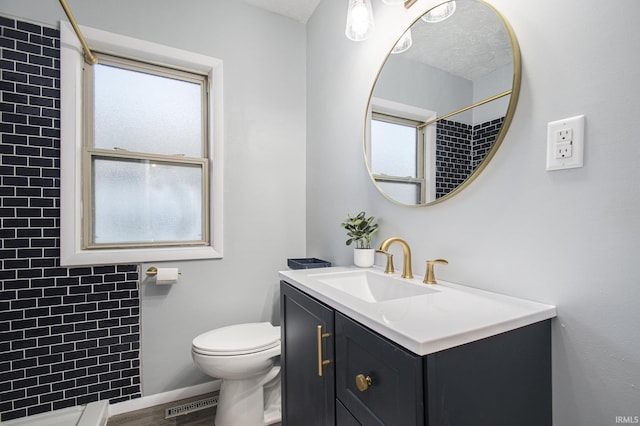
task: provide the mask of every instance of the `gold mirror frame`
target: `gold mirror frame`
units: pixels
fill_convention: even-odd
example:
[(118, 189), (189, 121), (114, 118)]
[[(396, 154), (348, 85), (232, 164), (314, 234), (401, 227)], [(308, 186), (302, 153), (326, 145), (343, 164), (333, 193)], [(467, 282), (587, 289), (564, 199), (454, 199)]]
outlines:
[[(502, 23), (509, 38), (512, 50), (513, 62), (513, 74), (511, 90), (473, 104), (453, 112), (448, 113), (422, 124), (423, 127), (454, 115), (492, 101), (506, 95), (510, 95), (509, 101), (502, 126), (492, 146), (478, 166), (473, 171), (460, 185), (446, 194), (431, 201), (419, 204), (406, 204), (392, 198), (379, 186), (372, 172), (367, 153), (367, 140), (369, 133), (371, 113), (371, 105), (375, 88), (384, 67), (391, 54), (391, 49), (387, 54), (378, 72), (370, 93), (365, 114), (363, 133), (363, 150), (365, 163), (370, 177), (377, 190), (388, 200), (398, 205), (416, 207), (428, 206), (440, 203), (453, 197), (469, 186), (486, 167), (496, 153), (505, 137), (514, 115), (519, 96), (521, 81), (521, 55), (516, 36), (510, 24), (497, 9), (483, 0), (472, 0), (485, 6), (497, 16)], [(447, 2), (442, 2), (427, 10), (413, 21), (405, 31), (412, 27), (419, 19), (430, 11)]]

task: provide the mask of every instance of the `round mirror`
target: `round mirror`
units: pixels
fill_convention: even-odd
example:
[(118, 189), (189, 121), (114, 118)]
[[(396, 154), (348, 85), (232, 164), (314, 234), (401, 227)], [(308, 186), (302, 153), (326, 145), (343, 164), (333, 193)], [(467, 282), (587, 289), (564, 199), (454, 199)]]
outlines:
[(443, 3), (431, 9), (414, 22), (400, 38), (384, 62), (372, 89), (365, 120), (364, 152), (369, 173), (378, 190), (388, 199), (403, 205), (429, 205), (451, 198), (469, 184), (486, 166), (495, 153), (505, 135), (514, 113), (519, 92), (521, 73), (520, 54), (516, 38), (508, 22), (490, 5), (480, 0), (457, 0)]

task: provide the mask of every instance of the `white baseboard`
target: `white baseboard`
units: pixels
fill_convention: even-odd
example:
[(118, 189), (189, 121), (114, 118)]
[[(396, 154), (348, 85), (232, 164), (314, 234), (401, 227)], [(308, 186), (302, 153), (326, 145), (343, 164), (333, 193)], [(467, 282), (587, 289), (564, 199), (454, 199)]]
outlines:
[(216, 380), (210, 382), (156, 394), (117, 403), (109, 406), (109, 416), (113, 416), (151, 407), (191, 397), (216, 391), (220, 389), (221, 380)]

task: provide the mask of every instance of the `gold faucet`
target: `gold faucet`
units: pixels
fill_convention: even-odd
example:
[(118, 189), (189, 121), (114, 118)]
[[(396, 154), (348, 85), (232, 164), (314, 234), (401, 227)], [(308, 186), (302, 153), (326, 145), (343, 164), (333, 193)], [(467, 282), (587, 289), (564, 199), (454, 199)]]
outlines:
[(434, 264), (441, 264), (448, 265), (448, 261), (443, 259), (437, 259), (435, 260), (430, 260), (426, 262), (427, 268), (427, 273), (426, 273), (424, 278), (423, 283), (428, 284), (435, 284), (437, 283), (434, 272)]
[[(400, 244), (403, 250), (403, 269), (402, 278), (412, 279), (413, 277), (411, 265), (411, 253), (410, 248), (407, 242), (403, 239), (399, 237), (392, 237), (383, 241), (380, 245), (378, 252), (382, 252), (385, 254), (387, 254), (388, 249), (391, 244), (396, 243)], [(393, 273), (392, 256), (388, 254), (387, 258), (387, 266), (385, 272), (388, 273)], [(392, 272), (386, 272), (390, 270)], [(388, 264), (391, 263), (391, 266)]]

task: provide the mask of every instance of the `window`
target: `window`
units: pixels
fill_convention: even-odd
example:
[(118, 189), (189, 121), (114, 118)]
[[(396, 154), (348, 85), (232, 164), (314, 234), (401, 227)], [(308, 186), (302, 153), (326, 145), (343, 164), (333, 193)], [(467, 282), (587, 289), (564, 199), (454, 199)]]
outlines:
[(221, 113), (222, 63), (212, 58), (87, 28), (81, 29), (91, 48), (98, 52), (99, 64), (84, 65), (75, 35), (67, 24), (61, 23), (61, 84), (61, 263), (71, 265), (209, 258), (222, 257), (222, 128)]
[(424, 123), (436, 118), (436, 112), (398, 102), (372, 97), (370, 104), (368, 133), (365, 139), (367, 158), (371, 174), (380, 190), (391, 199), (400, 203), (411, 205), (426, 203), (435, 200), (435, 143), (436, 135), (435, 126), (422, 127)]
[(208, 243), (208, 198), (205, 190), (208, 186), (206, 136), (208, 127), (206, 117), (207, 79), (205, 75), (189, 73), (98, 54), (99, 63), (84, 69), (84, 120), (85, 140), (83, 146), (84, 219), (83, 248), (152, 246), (161, 245), (195, 245)]
[(371, 124), (371, 170), (375, 180), (383, 191), (397, 201), (407, 204), (419, 204), (425, 201), (425, 168), (424, 159), (425, 135), (424, 128), (419, 127), (421, 122), (400, 117), (373, 112)]

